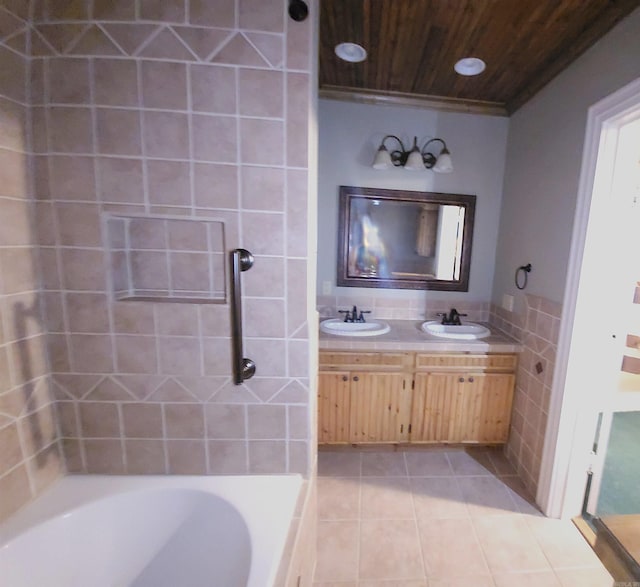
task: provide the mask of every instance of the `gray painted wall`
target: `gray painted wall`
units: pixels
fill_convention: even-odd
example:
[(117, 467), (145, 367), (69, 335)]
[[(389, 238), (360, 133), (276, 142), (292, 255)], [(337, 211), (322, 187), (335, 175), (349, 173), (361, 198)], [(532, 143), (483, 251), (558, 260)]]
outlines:
[[(331, 281), (333, 293), (349, 290), (352, 296), (357, 288), (336, 288), (337, 227), (338, 213), (338, 185), (473, 194), (477, 197), (470, 289), (469, 293), (421, 292), (425, 296), (440, 299), (444, 297), (474, 301), (489, 301), (491, 293), (501, 202), (508, 123), (507, 118), (441, 112), (405, 107), (365, 105), (320, 99), (319, 104), (318, 293), (322, 291), (322, 282)], [(400, 169), (381, 171), (372, 169), (371, 164), (381, 139), (386, 134), (394, 134), (405, 140), (417, 135), (421, 145), (429, 138), (437, 136), (445, 140), (452, 154), (454, 165), (453, 173), (445, 175), (430, 172), (413, 172)], [(389, 290), (364, 290), (365, 295), (389, 295)], [(392, 290), (397, 297), (417, 295), (407, 290)]]
[(522, 294), (514, 286), (514, 271), (518, 266), (531, 262), (533, 267), (526, 292), (561, 302), (564, 294), (588, 110), (592, 105), (640, 76), (640, 8), (623, 21), (512, 116), (510, 122), (503, 198), (493, 290), (493, 302), (500, 303), (504, 293), (516, 294), (516, 310), (522, 305)]

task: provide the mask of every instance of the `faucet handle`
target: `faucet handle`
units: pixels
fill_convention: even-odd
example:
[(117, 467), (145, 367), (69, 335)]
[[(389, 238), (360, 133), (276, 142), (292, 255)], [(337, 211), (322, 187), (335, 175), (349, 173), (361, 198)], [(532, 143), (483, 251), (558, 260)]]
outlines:
[(358, 322), (360, 322), (364, 323), (365, 321), (364, 314), (369, 314), (372, 312), (370, 311), (360, 311), (359, 317), (357, 319)]
[(345, 317), (344, 322), (352, 322), (353, 320), (351, 313), (351, 311), (347, 310), (340, 310), (337, 312), (345, 314)]

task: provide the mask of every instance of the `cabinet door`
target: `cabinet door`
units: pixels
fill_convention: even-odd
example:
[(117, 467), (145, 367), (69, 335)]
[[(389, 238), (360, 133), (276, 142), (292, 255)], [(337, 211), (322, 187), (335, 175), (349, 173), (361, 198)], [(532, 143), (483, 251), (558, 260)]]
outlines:
[(515, 375), (509, 374), (473, 374), (461, 372), (448, 374), (439, 373), (417, 374), (411, 420), (411, 441), (421, 442), (484, 443), (502, 443), (507, 441), (509, 428)]
[(459, 385), (456, 397), (456, 412), (450, 429), (449, 442), (499, 443), (507, 442), (514, 382), (514, 376), (509, 374), (465, 374), (458, 377)]
[(382, 373), (351, 372), (351, 377), (350, 438), (352, 443), (368, 443), (401, 442), (408, 440), (408, 430), (411, 401), (411, 378), (403, 373)]
[(350, 372), (320, 372), (318, 383), (318, 443), (349, 443), (350, 403)]
[(479, 425), (477, 435), (478, 442), (493, 443), (505, 443), (508, 438), (512, 407), (513, 395), (515, 384), (515, 376), (511, 374), (488, 374), (475, 377), (474, 383), (482, 388), (479, 406)]
[(455, 374), (442, 374), (421, 373), (416, 374), (411, 417), (411, 432), (410, 437), (412, 442), (449, 442), (449, 433), (456, 410), (457, 395), (459, 384), (459, 376)]

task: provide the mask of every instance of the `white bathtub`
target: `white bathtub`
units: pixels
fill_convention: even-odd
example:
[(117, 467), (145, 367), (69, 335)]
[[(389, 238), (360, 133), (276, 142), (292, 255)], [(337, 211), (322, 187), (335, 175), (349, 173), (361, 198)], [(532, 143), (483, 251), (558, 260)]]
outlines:
[(40, 497), (0, 526), (0, 585), (7, 587), (271, 587), (275, 578), (302, 482), (300, 476), (247, 476), (229, 477), (155, 476), (72, 476), (63, 478)]

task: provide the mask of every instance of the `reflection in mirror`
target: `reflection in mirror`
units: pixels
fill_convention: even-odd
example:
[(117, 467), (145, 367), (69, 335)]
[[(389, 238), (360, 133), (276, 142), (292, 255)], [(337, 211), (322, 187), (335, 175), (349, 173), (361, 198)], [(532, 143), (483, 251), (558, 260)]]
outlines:
[(467, 291), (468, 285), (475, 201), (475, 196), (340, 186), (338, 285), (346, 286)]

